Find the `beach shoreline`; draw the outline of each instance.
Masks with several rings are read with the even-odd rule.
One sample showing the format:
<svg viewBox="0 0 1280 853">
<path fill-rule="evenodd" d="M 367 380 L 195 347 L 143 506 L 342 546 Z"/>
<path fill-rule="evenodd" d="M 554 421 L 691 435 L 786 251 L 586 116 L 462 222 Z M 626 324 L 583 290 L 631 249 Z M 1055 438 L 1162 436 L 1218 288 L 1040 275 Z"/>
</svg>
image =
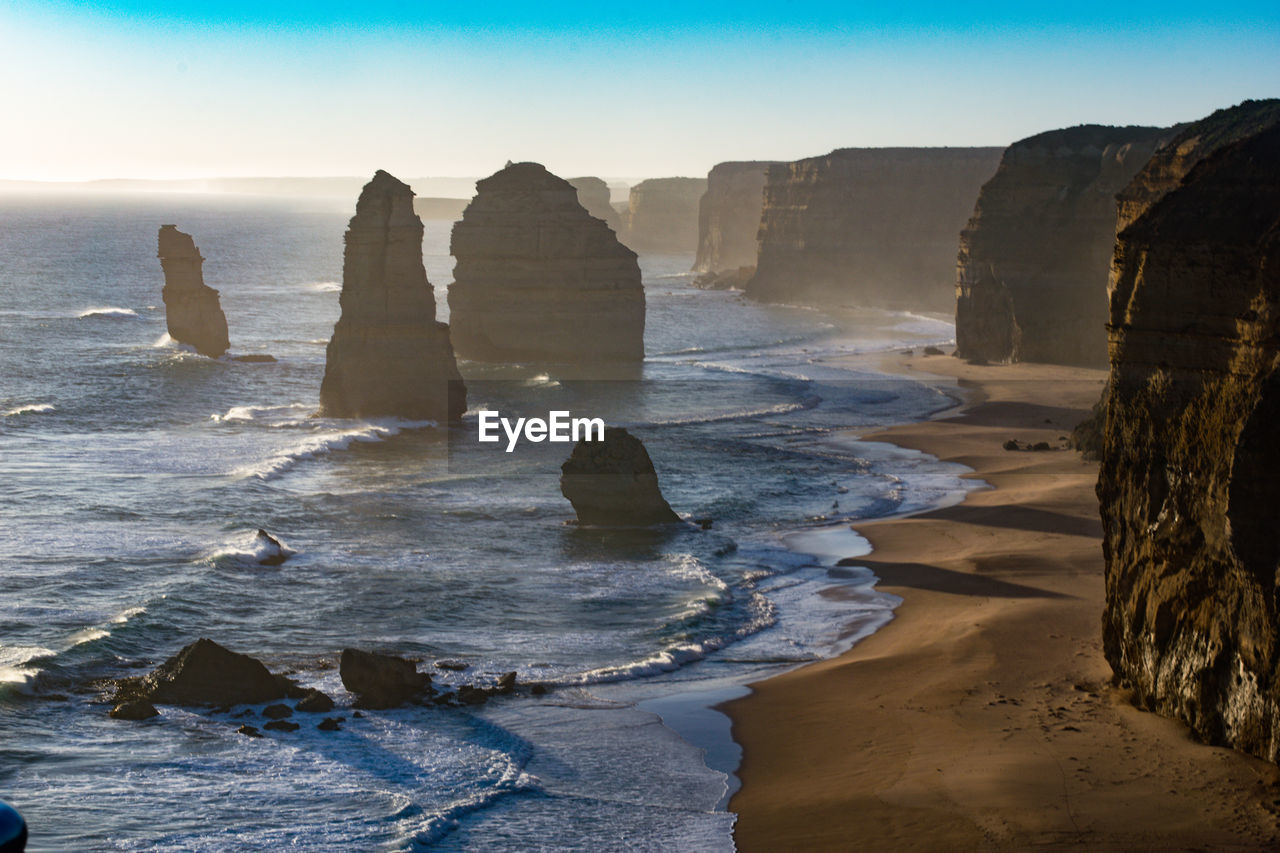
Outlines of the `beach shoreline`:
<svg viewBox="0 0 1280 853">
<path fill-rule="evenodd" d="M 1101 394 L 1105 371 L 1042 365 L 972 365 L 941 356 L 890 355 L 883 367 L 888 373 L 955 380 L 968 400 L 958 412 L 860 437 L 922 451 L 966 466 L 990 488 L 971 491 L 962 503 L 911 516 L 855 524 L 874 551 L 849 563 L 870 568 L 880 579 L 877 589 L 903 598 L 891 622 L 840 656 L 788 671 L 751 685 L 751 695 L 722 704 L 742 753 L 741 788 L 730 801 L 738 850 L 911 849 L 1265 849 L 1276 844 L 1280 777 L 1277 767 L 1228 750 L 1196 744 L 1181 724 L 1133 708 L 1102 656 L 1103 557 L 1094 485 L 1098 470 L 1063 441 Z M 1045 441 L 1051 450 L 1004 450 L 1010 438 L 1026 448 Z"/>
</svg>

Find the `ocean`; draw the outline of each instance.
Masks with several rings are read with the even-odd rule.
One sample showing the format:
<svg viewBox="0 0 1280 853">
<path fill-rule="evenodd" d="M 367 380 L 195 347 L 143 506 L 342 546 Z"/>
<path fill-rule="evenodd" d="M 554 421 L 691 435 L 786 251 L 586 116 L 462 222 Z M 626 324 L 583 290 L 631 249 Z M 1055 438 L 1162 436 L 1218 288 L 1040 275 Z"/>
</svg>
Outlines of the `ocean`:
<svg viewBox="0 0 1280 853">
<path fill-rule="evenodd" d="M 471 408 L 462 426 L 314 418 L 327 341 L 338 315 L 343 231 L 355 203 L 235 195 L 0 195 L 0 797 L 20 808 L 32 829 L 29 850 L 732 850 L 733 815 L 725 810 L 737 757 L 725 717 L 707 706 L 744 691 L 745 681 L 839 652 L 891 619 L 896 598 L 876 591 L 869 571 L 834 563 L 868 551 L 849 523 L 955 502 L 968 487 L 960 467 L 856 435 L 927 417 L 956 405 L 954 391 L 877 372 L 877 353 L 952 340 L 947 318 L 888 312 L 831 312 L 747 303 L 739 294 L 693 288 L 690 256 L 641 257 L 647 300 L 646 361 L 639 379 L 598 383 L 567 379 L 539 367 L 463 365 Z M 200 636 L 253 656 L 348 705 L 335 665 L 344 646 L 469 663 L 467 672 L 432 670 L 438 682 L 488 680 L 508 671 L 553 687 L 546 695 L 500 698 L 479 709 L 407 708 L 348 717 L 340 733 L 304 728 L 255 740 L 235 733 L 242 717 L 163 706 L 161 717 L 139 724 L 108 719 L 104 680 L 145 672 Z M 483 406 L 521 417 L 562 409 L 625 426 L 647 444 L 667 500 L 682 517 L 712 519 L 712 529 L 598 530 L 577 527 L 557 482 L 568 444 L 478 444 L 475 410 Z M 206 359 L 177 346 L 166 336 L 155 232 L 165 222 L 193 234 L 229 322 L 233 354 L 271 353 L 275 364 Z M 427 222 L 423 253 L 444 321 L 450 222 Z M 252 539 L 261 526 L 298 553 L 279 567 L 258 566 Z M 818 594 L 834 584 L 847 587 L 839 598 Z"/>
</svg>

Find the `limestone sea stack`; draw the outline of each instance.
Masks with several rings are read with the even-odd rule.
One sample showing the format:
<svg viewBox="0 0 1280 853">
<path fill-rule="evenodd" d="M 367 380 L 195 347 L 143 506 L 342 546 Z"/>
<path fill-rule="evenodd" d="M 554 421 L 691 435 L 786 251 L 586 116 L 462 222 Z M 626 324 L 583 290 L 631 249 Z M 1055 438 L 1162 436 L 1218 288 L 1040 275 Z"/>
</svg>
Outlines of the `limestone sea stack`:
<svg viewBox="0 0 1280 853">
<path fill-rule="evenodd" d="M 1107 282 L 1116 234 L 1116 196 L 1174 132 L 1160 128 L 1087 125 L 1046 132 L 1015 143 L 1005 151 L 995 175 L 983 186 L 967 228 L 961 232 L 956 279 L 956 335 L 958 356 L 979 361 L 1028 361 L 1101 367 L 1106 365 Z"/>
<path fill-rule="evenodd" d="M 220 305 L 219 291 L 204 284 L 202 270 L 203 259 L 190 235 L 177 230 L 174 224 L 161 225 L 158 236 L 158 253 L 165 279 L 162 296 L 166 309 L 167 332 L 174 341 L 194 347 L 200 354 L 213 358 L 221 357 L 229 348 L 228 324 Z"/>
<path fill-rule="evenodd" d="M 654 466 L 642 442 L 622 428 L 606 427 L 603 441 L 579 441 L 562 467 L 561 492 L 572 503 L 580 524 L 605 526 L 645 526 L 674 522 L 680 520 L 661 494 Z"/>
<path fill-rule="evenodd" d="M 1103 623 L 1104 652 L 1114 671 L 1146 708 L 1184 720 L 1201 740 L 1233 747 L 1273 761 L 1280 759 L 1280 603 L 1277 598 L 1280 545 L 1275 526 L 1280 509 L 1280 198 L 1280 101 L 1269 101 L 1224 110 L 1189 127 L 1153 158 L 1125 191 L 1127 225 L 1118 236 L 1112 273 L 1110 344 L 1112 367 L 1098 492 L 1104 529 L 1106 601 Z"/>
<path fill-rule="evenodd" d="M 625 215 L 623 239 L 627 246 L 641 253 L 668 254 L 695 253 L 698 246 L 698 227 L 700 201 L 707 188 L 707 178 L 672 177 L 645 180 L 631 187 L 628 210 Z"/>
<path fill-rule="evenodd" d="M 414 211 L 412 189 L 380 169 L 361 193 L 345 237 L 341 314 L 327 348 L 326 368 L 320 392 L 321 415 L 341 418 L 395 416 L 418 420 L 457 421 L 466 408 L 465 390 L 450 342 L 449 326 L 435 320 L 435 296 L 422 262 L 423 224 Z"/>
<path fill-rule="evenodd" d="M 760 161 L 719 163 L 708 174 L 706 190 L 699 203 L 699 241 L 693 271 L 700 273 L 717 273 L 756 265 L 758 235 L 763 204 L 764 184 L 769 167 L 779 164 Z"/>
<path fill-rule="evenodd" d="M 487 362 L 547 362 L 585 365 L 642 361 L 644 353 L 645 299 L 635 253 L 620 243 L 608 224 L 585 211 L 573 186 L 536 163 L 516 163 L 477 183 L 477 194 L 452 230 L 451 251 L 457 262 L 448 298 L 453 342 L 459 357 Z"/>
<path fill-rule="evenodd" d="M 621 228 L 621 217 L 611 202 L 611 192 L 605 181 L 597 177 L 588 176 L 567 179 L 577 192 L 579 202 L 590 215 L 604 221 L 616 234 Z"/>
<path fill-rule="evenodd" d="M 770 167 L 766 180 L 759 236 L 757 271 L 746 288 L 748 296 L 764 301 L 942 311 L 954 311 L 955 246 L 958 235 L 971 214 L 981 186 L 994 174 L 1003 151 L 999 148 L 870 148 L 837 150 L 827 155 Z"/>
</svg>

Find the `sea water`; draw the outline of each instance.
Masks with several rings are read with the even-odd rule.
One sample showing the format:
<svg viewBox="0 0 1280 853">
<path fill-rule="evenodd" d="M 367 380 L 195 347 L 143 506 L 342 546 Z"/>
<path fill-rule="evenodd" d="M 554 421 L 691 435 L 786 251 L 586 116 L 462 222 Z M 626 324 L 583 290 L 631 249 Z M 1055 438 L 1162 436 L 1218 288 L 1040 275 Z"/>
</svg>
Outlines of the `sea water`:
<svg viewBox="0 0 1280 853">
<path fill-rule="evenodd" d="M 960 469 L 912 451 L 857 440 L 858 433 L 929 416 L 956 402 L 944 389 L 875 372 L 874 353 L 950 340 L 945 319 L 900 313 L 823 311 L 751 304 L 738 294 L 693 289 L 687 256 L 641 257 L 648 308 L 643 372 L 632 381 L 577 382 L 536 366 L 463 365 L 472 407 L 461 426 L 446 430 L 424 422 L 314 418 L 327 341 L 337 316 L 347 202 L 143 194 L 0 196 L 0 796 L 19 806 L 31 827 L 31 850 L 731 850 L 733 815 L 724 810 L 737 754 L 724 717 L 704 706 L 742 691 L 746 680 L 839 652 L 889 619 L 897 599 L 875 591 L 869 571 L 833 564 L 868 550 L 849 522 L 922 509 L 961 494 Z M 301 730 L 252 740 L 234 732 L 242 717 L 169 707 L 145 724 L 109 720 L 102 681 L 144 672 L 203 635 L 348 702 L 334 664 L 345 646 L 470 663 L 468 672 L 432 670 L 438 682 L 485 681 L 507 671 L 554 687 L 547 695 L 507 697 L 473 709 L 407 708 L 348 717 L 341 732 L 323 733 L 303 714 Z M 626 426 L 647 444 L 667 499 L 683 517 L 713 520 L 658 531 L 577 528 L 557 483 L 567 444 L 522 444 L 514 453 L 476 441 L 476 409 L 532 416 L 560 409 Z M 270 352 L 275 364 L 203 359 L 166 337 L 155 231 L 166 222 L 194 235 L 229 322 L 233 354 Z M 449 222 L 427 222 L 423 252 L 445 320 Z M 262 526 L 297 553 L 277 568 L 257 564 L 253 534 Z M 838 598 L 818 594 L 836 583 L 848 588 Z"/>
</svg>

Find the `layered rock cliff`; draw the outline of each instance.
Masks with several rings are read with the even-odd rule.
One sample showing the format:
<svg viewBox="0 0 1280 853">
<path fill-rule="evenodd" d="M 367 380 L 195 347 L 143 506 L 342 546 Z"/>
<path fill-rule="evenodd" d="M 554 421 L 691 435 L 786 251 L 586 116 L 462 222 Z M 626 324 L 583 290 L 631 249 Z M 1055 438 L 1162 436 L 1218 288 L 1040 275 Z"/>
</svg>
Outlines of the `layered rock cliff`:
<svg viewBox="0 0 1280 853">
<path fill-rule="evenodd" d="M 617 234 L 621 229 L 621 216 L 611 203 L 611 192 L 605 181 L 596 177 L 587 176 L 567 179 L 577 192 L 579 202 L 590 215 L 602 220 Z"/>
<path fill-rule="evenodd" d="M 697 252 L 699 236 L 699 207 L 701 199 L 707 188 L 707 178 L 672 177 L 645 180 L 631 187 L 628 210 L 624 216 L 622 241 L 636 252 L 676 254 Z"/>
<path fill-rule="evenodd" d="M 331 417 L 366 417 L 393 416 L 442 422 L 459 420 L 466 407 L 465 388 L 457 368 L 448 326 L 435 320 L 435 293 L 426 275 L 422 258 L 423 224 L 413 209 L 413 193 L 410 187 L 380 169 L 362 191 L 345 237 L 341 314 L 327 348 L 326 368 L 320 392 L 321 414 Z"/>
<path fill-rule="evenodd" d="M 1159 128 L 1086 125 L 1047 132 L 1016 142 L 1005 151 L 995 175 L 983 186 L 969 224 L 961 233 L 956 279 L 956 335 L 958 356 L 981 361 L 1031 361 L 1103 367 L 1106 363 L 1107 282 L 1116 232 L 1116 196 L 1173 133 Z"/>
<path fill-rule="evenodd" d="M 1280 758 L 1280 542 L 1275 533 L 1280 510 L 1280 197 L 1280 101 L 1245 104 L 1193 124 L 1158 153 L 1122 194 L 1122 230 L 1118 236 L 1111 283 L 1110 345 L 1112 368 L 1099 485 L 1106 563 L 1105 655 L 1117 674 L 1146 708 L 1185 720 L 1200 739 L 1234 747 L 1274 761 Z"/>
<path fill-rule="evenodd" d="M 607 427 L 602 441 L 579 441 L 562 467 L 561 491 L 572 504 L 581 524 L 608 526 L 643 526 L 674 522 L 680 520 L 661 494 L 654 466 L 642 442 L 623 428 Z"/>
<path fill-rule="evenodd" d="M 747 294 L 762 301 L 865 306 L 950 312 L 954 307 L 955 248 L 958 235 L 970 216 L 980 188 L 994 174 L 1003 151 L 998 148 L 887 148 L 879 149 L 841 149 L 827 155 L 771 167 L 767 175 L 759 237 L 757 271 L 747 287 Z"/>
<path fill-rule="evenodd" d="M 204 284 L 202 272 L 203 260 L 191 236 L 178 230 L 174 224 L 161 225 L 158 235 L 158 253 L 165 279 L 162 296 L 166 309 L 167 332 L 174 341 L 194 347 L 200 354 L 213 358 L 221 357 L 229 348 L 228 324 L 220 305 L 219 291 Z"/>
<path fill-rule="evenodd" d="M 645 300 L 635 253 L 621 244 L 604 221 L 590 215 L 580 204 L 575 187 L 535 163 L 516 163 L 477 183 L 477 194 L 452 232 L 451 251 L 456 260 L 455 279 L 448 296 L 454 346 L 461 357 L 490 362 L 556 362 L 593 365 L 602 362 L 639 362 L 644 355 Z"/>
<path fill-rule="evenodd" d="M 755 266 L 766 175 L 769 167 L 779 164 L 763 161 L 719 163 L 712 168 L 707 177 L 707 188 L 700 201 L 698 223 L 699 241 L 693 272 L 712 273 Z"/>
</svg>

